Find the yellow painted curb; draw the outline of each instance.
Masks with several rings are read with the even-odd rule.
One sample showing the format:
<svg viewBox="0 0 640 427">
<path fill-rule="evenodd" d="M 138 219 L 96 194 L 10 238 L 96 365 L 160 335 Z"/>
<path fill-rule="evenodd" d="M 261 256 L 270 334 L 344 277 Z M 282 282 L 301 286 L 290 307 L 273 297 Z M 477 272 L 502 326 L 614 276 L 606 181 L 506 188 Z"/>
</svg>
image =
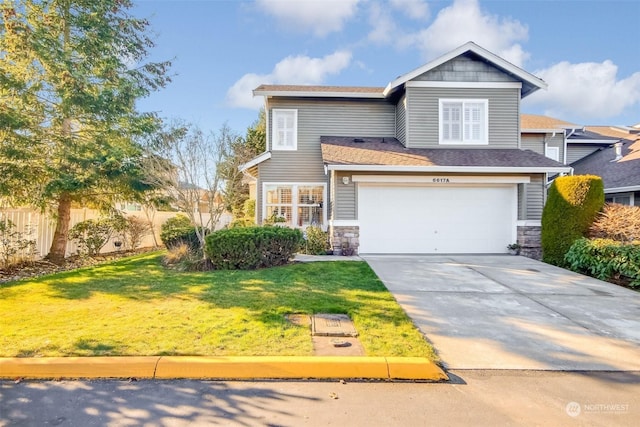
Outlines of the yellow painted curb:
<svg viewBox="0 0 640 427">
<path fill-rule="evenodd" d="M 0 378 L 32 378 L 36 379 L 53 378 L 153 378 L 157 362 L 160 357 L 66 357 L 44 358 L 0 358 Z"/>
<path fill-rule="evenodd" d="M 263 357 L 162 357 L 156 371 L 156 378 L 223 378 L 227 379 L 274 378 L 284 379 L 303 378 L 367 378 L 384 379 L 388 378 L 388 371 L 385 357 L 293 357 L 265 356 Z"/>
<path fill-rule="evenodd" d="M 449 378 L 436 364 L 425 358 L 385 357 L 319 357 L 315 356 L 303 357 L 288 356 L 240 357 L 210 357 L 156 356 L 154 357 L 80 357 L 38 358 L 0 358 L 0 378 L 27 378 L 36 379 L 59 378 L 144 378 L 167 379 L 187 378 L 194 379 L 328 379 L 351 378 L 421 380 L 441 381 Z"/>
<path fill-rule="evenodd" d="M 423 380 L 444 381 L 449 379 L 446 373 L 437 365 L 428 359 L 424 358 L 398 357 L 386 357 L 389 369 L 389 378 L 394 379 L 419 380 Z"/>
</svg>

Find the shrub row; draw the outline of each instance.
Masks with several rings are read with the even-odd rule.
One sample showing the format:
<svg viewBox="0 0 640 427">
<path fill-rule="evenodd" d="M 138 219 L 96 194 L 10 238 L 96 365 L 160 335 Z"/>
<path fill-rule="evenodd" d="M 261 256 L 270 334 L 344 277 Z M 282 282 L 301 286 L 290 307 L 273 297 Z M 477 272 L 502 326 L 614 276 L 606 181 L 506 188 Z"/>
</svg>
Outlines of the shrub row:
<svg viewBox="0 0 640 427">
<path fill-rule="evenodd" d="M 205 252 L 216 269 L 240 269 L 244 270 L 284 265 L 293 257 L 303 243 L 302 233 L 298 230 L 284 227 L 266 226 L 264 227 L 248 227 L 224 229 L 208 235 L 206 239 Z"/>
<path fill-rule="evenodd" d="M 601 177 L 588 175 L 557 177 L 549 189 L 547 202 L 544 208 L 542 218 L 542 230 L 541 241 L 543 253 L 543 261 L 562 267 L 566 266 L 565 255 L 573 243 L 578 239 L 585 236 L 588 230 L 604 203 L 604 186 Z"/>
<path fill-rule="evenodd" d="M 565 260 L 573 271 L 583 273 L 602 280 L 609 280 L 613 278 L 625 277 L 631 280 L 630 286 L 640 287 L 640 243 L 625 244 L 609 239 L 592 239 L 582 238 L 575 241 L 565 256 Z"/>
</svg>

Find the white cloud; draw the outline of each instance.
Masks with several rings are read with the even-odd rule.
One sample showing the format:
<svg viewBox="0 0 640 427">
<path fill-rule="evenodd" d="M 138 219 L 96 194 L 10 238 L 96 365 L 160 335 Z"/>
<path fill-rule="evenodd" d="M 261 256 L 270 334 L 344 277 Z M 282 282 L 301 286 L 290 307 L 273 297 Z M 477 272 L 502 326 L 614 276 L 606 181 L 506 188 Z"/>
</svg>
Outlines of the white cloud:
<svg viewBox="0 0 640 427">
<path fill-rule="evenodd" d="M 525 106 L 536 105 L 545 110 L 545 114 L 558 118 L 569 117 L 583 118 L 587 120 L 599 120 L 617 116 L 629 108 L 640 103 L 640 71 L 626 78 L 618 79 L 618 68 L 610 59 L 601 63 L 589 62 L 574 64 L 565 61 L 556 64 L 546 69 L 536 71 L 535 74 L 546 81 L 549 87 L 547 91 L 539 91 L 524 100 Z"/>
<path fill-rule="evenodd" d="M 392 42 L 397 35 L 397 31 L 395 23 L 388 10 L 384 8 L 378 3 L 372 3 L 369 9 L 369 22 L 371 29 L 367 37 L 369 41 L 379 44 L 387 44 Z"/>
<path fill-rule="evenodd" d="M 306 56 L 289 56 L 277 63 L 270 74 L 260 74 L 250 73 L 243 76 L 231 86 L 227 92 L 227 102 L 230 106 L 255 109 L 261 108 L 263 102 L 261 98 L 253 98 L 252 90 L 262 84 L 320 84 L 330 75 L 337 74 L 350 65 L 352 57 L 351 51 L 337 51 L 332 54 L 319 58 L 313 58 Z"/>
<path fill-rule="evenodd" d="M 315 35 L 321 37 L 333 32 L 341 31 L 346 21 L 350 19 L 357 11 L 357 6 L 360 0 L 257 0 L 258 6 L 267 13 L 277 18 L 282 26 L 299 31 L 309 31 Z"/>
<path fill-rule="evenodd" d="M 481 10 L 478 0 L 455 0 L 451 6 L 444 8 L 440 11 L 431 25 L 422 31 L 406 36 L 400 40 L 400 45 L 406 47 L 417 47 L 421 49 L 426 59 L 430 60 L 442 54 L 452 50 L 468 41 L 472 41 L 516 65 L 521 66 L 528 59 L 529 54 L 525 52 L 519 43 L 528 39 L 528 27 L 517 20 L 488 14 Z"/>
<path fill-rule="evenodd" d="M 429 16 L 429 10 L 428 3 L 423 0 L 390 0 L 390 4 L 396 9 L 403 12 L 407 16 L 412 19 L 418 20 L 421 19 L 427 19 Z"/>
</svg>

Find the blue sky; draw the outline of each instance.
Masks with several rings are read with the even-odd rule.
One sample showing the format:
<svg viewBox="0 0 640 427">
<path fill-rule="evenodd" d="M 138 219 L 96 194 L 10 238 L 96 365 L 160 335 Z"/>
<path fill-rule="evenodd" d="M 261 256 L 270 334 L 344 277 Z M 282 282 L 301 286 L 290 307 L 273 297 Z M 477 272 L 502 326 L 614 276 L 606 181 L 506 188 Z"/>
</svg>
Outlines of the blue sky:
<svg viewBox="0 0 640 427">
<path fill-rule="evenodd" d="M 550 85 L 548 91 L 540 91 L 523 100 L 522 112 L 548 115 L 579 124 L 633 125 L 640 122 L 640 38 L 638 31 L 640 0 L 464 0 L 442 1 L 405 0 L 267 0 L 245 1 L 206 0 L 134 0 L 133 14 L 150 20 L 157 46 L 152 51 L 152 60 L 172 59 L 174 78 L 169 86 L 140 103 L 141 110 L 158 112 L 162 117 L 183 119 L 196 123 L 204 130 L 217 130 L 225 123 L 241 134 L 255 119 L 262 99 L 252 97 L 251 90 L 260 84 L 304 84 L 366 86 L 385 86 L 390 81 L 471 40 L 543 79 Z"/>
</svg>

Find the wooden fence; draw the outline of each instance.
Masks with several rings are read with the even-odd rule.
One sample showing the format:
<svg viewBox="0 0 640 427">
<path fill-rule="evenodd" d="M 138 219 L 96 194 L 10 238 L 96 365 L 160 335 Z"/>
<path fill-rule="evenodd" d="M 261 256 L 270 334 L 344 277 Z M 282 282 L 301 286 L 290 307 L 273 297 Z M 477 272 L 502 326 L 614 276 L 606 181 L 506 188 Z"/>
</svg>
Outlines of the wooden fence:
<svg viewBox="0 0 640 427">
<path fill-rule="evenodd" d="M 35 259 L 40 259 L 48 254 L 52 242 L 56 224 L 52 216 L 27 208 L 19 208 L 17 209 L 6 209 L 0 210 L 0 221 L 10 221 L 16 226 L 15 230 L 25 233 L 25 237 L 36 240 L 36 249 Z M 157 211 L 152 217 L 153 233 L 144 237 L 140 247 L 153 247 L 156 242 L 161 245 L 160 234 L 161 225 L 168 219 L 180 214 L 180 212 L 173 212 Z M 99 211 L 86 208 L 71 210 L 70 228 L 79 222 L 90 219 L 98 219 L 101 215 Z M 224 213 L 214 228 L 219 229 L 227 225 L 231 220 L 231 214 Z M 114 236 L 102 249 L 101 253 L 113 252 L 116 248 L 113 242 L 118 239 Z M 67 256 L 73 255 L 78 252 L 78 247 L 74 241 L 69 241 L 67 245 Z M 137 216 L 146 221 L 148 217 L 142 212 L 136 211 L 134 212 L 124 212 L 124 216 Z M 209 214 L 202 214 L 205 224 L 209 219 Z M 24 258 L 27 254 L 16 254 L 16 258 Z"/>
</svg>

